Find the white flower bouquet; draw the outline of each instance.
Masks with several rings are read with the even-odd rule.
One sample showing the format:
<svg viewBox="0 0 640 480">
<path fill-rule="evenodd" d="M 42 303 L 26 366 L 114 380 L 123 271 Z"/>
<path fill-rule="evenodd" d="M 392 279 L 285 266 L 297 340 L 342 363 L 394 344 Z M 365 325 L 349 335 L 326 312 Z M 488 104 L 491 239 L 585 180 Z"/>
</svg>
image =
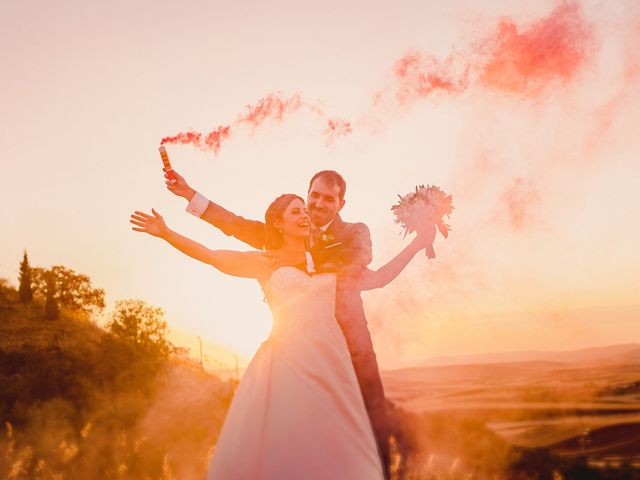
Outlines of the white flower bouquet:
<svg viewBox="0 0 640 480">
<path fill-rule="evenodd" d="M 449 217 L 453 210 L 452 199 L 452 195 L 448 195 L 438 187 L 434 185 L 421 185 L 416 187 L 414 192 L 411 192 L 403 196 L 399 195 L 399 202 L 391 208 L 395 216 L 395 222 L 404 228 L 404 235 L 420 230 L 426 225 L 435 223 L 438 229 L 444 238 L 447 238 L 451 227 L 444 221 L 444 217 Z M 427 248 L 426 253 L 429 258 L 435 258 L 435 252 L 432 245 Z"/>
</svg>

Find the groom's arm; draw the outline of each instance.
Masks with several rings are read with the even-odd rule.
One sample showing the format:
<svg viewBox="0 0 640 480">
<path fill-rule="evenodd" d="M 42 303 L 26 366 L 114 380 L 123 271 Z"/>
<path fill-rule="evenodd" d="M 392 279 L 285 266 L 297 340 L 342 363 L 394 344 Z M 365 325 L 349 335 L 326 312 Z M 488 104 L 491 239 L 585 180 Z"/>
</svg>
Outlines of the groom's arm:
<svg viewBox="0 0 640 480">
<path fill-rule="evenodd" d="M 264 250 L 266 241 L 266 227 L 264 223 L 254 220 L 247 219 L 231 212 L 219 205 L 209 200 L 198 192 L 195 192 L 186 209 L 186 211 L 198 217 L 219 229 L 228 236 L 232 236 L 253 247 L 260 250 Z"/>
<path fill-rule="evenodd" d="M 231 212 L 216 203 L 212 202 L 189 186 L 184 178 L 174 171 L 172 180 L 165 174 L 167 189 L 176 195 L 184 198 L 189 202 L 186 211 L 204 220 L 219 229 L 227 235 L 232 236 L 257 249 L 264 249 L 266 241 L 266 231 L 265 224 L 258 221 L 246 219 Z"/>
</svg>

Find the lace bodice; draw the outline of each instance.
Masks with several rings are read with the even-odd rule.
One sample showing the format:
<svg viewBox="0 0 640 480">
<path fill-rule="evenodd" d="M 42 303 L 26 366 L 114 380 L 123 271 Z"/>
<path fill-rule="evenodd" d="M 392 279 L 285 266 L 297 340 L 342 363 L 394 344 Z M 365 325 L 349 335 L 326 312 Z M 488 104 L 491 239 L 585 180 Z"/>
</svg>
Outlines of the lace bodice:
<svg viewBox="0 0 640 480">
<path fill-rule="evenodd" d="M 270 340 L 290 338 L 299 334 L 304 335 L 310 334 L 320 338 L 326 334 L 335 339 L 336 332 L 340 333 L 335 317 L 335 307 L 336 275 L 329 273 L 310 275 L 295 267 L 285 266 L 274 271 L 271 276 L 263 285 L 263 290 L 273 316 L 273 325 Z"/>
</svg>

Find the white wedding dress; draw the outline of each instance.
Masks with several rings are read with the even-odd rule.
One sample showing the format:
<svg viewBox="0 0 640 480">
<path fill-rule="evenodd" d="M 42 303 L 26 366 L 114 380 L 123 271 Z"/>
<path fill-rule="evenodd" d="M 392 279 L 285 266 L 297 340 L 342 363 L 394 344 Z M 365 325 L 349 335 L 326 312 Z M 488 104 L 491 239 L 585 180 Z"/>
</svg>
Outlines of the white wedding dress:
<svg viewBox="0 0 640 480">
<path fill-rule="evenodd" d="M 383 480 L 383 473 L 374 437 L 344 337 L 335 317 L 335 274 L 309 275 L 295 267 L 279 267 L 262 287 L 273 313 L 273 327 L 270 336 L 259 348 L 244 374 L 232 402 L 208 468 L 207 480 Z"/>
</svg>

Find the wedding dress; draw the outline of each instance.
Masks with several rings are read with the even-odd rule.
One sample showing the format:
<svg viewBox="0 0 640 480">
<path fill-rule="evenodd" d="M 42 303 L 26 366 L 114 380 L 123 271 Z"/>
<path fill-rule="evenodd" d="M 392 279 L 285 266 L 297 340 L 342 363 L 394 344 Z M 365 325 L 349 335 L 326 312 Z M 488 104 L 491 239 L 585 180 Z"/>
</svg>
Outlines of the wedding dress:
<svg viewBox="0 0 640 480">
<path fill-rule="evenodd" d="M 263 342 L 244 373 L 229 410 L 208 468 L 207 480 L 383 480 L 383 473 L 374 437 L 344 337 L 335 317 L 335 298 L 336 278 L 334 274 L 309 275 L 301 270 L 289 266 L 278 268 L 262 286 L 273 314 L 273 327 L 269 338 Z"/>
</svg>

